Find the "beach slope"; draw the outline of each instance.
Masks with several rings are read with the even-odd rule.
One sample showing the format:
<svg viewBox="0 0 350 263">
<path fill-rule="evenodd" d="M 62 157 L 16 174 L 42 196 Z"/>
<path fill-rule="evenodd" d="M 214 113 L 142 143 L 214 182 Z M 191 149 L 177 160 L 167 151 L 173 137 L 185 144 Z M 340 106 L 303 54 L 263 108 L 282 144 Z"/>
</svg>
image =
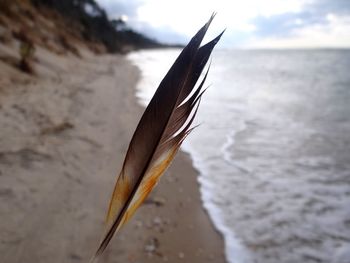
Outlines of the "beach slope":
<svg viewBox="0 0 350 263">
<path fill-rule="evenodd" d="M 113 187 L 131 137 L 143 110 L 137 103 L 134 95 L 139 71 L 122 56 L 97 56 L 82 51 L 82 57 L 56 55 L 38 47 L 36 52 L 35 75 L 28 75 L 4 62 L 0 61 L 0 160 L 0 248 L 1 262 L 12 263 L 87 262 L 96 248 L 102 233 L 105 214 Z M 214 229 L 202 206 L 195 171 L 188 156 L 180 152 L 176 159 L 154 192 L 129 223 L 114 239 L 104 255 L 102 262 L 225 262 L 221 237 Z M 10 49 L 1 46 L 1 53 L 16 56 Z"/>
</svg>

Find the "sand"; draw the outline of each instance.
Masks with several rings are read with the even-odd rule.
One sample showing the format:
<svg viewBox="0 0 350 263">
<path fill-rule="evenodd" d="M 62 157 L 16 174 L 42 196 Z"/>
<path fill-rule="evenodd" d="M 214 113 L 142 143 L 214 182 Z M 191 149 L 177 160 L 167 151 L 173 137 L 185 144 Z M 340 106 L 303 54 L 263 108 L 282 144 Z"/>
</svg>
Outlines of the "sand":
<svg viewBox="0 0 350 263">
<path fill-rule="evenodd" d="M 0 262 L 9 263 L 87 262 L 95 250 L 102 233 L 105 214 L 113 187 L 132 134 L 143 111 L 137 103 L 134 95 L 139 71 L 122 56 L 96 56 L 82 51 L 83 59 L 72 56 L 58 56 L 39 48 L 36 53 L 35 76 L 29 76 L 0 60 Z M 222 238 L 215 230 L 202 206 L 197 181 L 197 175 L 189 157 L 181 151 L 153 193 L 128 224 L 112 241 L 101 262 L 225 262 Z M 16 51 L 0 46 L 1 55 L 16 57 Z"/>
</svg>

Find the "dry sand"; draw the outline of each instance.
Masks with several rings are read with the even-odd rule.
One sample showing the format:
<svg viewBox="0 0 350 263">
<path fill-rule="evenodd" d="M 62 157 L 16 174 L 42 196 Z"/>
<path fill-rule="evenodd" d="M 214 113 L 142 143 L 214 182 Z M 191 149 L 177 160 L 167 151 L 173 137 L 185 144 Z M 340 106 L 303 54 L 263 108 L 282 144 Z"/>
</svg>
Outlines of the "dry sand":
<svg viewBox="0 0 350 263">
<path fill-rule="evenodd" d="M 134 95 L 134 88 L 139 76 L 139 71 L 121 56 L 95 56 L 84 53 L 84 60 L 73 57 L 58 57 L 40 48 L 36 53 L 37 60 L 35 64 L 37 77 L 29 76 L 0 61 L 0 253 L 0 263 L 40 263 L 87 262 L 93 253 L 101 236 L 105 214 L 114 183 L 133 131 L 142 113 L 141 107 L 137 105 Z M 151 196 L 125 228 L 113 239 L 101 262 L 225 262 L 221 237 L 214 229 L 201 204 L 195 171 L 188 156 L 180 152 L 176 159 Z M 16 57 L 16 51 L 0 46 L 0 53 Z"/>
</svg>

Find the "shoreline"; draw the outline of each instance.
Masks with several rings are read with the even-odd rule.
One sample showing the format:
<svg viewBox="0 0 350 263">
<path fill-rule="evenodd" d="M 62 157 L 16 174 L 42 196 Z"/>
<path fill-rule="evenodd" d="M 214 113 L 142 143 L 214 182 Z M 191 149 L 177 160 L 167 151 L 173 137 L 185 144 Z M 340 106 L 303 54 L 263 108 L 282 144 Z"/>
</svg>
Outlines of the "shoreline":
<svg viewBox="0 0 350 263">
<path fill-rule="evenodd" d="M 201 205 L 205 211 L 210 220 L 211 225 L 220 236 L 222 238 L 223 248 L 226 257 L 226 261 L 230 262 L 230 258 L 236 260 L 237 256 L 240 258 L 245 258 L 244 253 L 244 249 L 238 240 L 232 237 L 232 233 L 227 234 L 229 230 L 223 223 L 220 214 L 210 200 L 211 193 L 203 182 L 204 176 L 207 173 L 202 164 L 201 157 L 197 152 L 195 148 L 195 141 L 197 140 L 196 133 L 201 131 L 195 130 L 183 144 L 180 150 L 187 155 L 190 159 L 197 178 L 197 185 L 199 192 Z M 160 74 L 165 75 L 167 69 L 177 57 L 181 50 L 175 50 L 167 51 L 158 56 L 152 54 L 160 51 L 155 51 L 137 51 L 139 52 L 129 54 L 127 58 L 131 61 L 132 64 L 137 65 L 143 70 L 141 75 L 142 77 L 139 84 L 137 85 L 136 94 L 137 99 L 140 104 L 145 107 L 153 94 L 155 89 L 161 78 Z M 165 59 L 160 58 L 162 55 L 168 57 Z M 160 70 L 154 71 L 155 68 Z M 158 72 L 157 75 L 153 73 Z"/>
<path fill-rule="evenodd" d="M 136 213 L 129 226 L 124 226 L 130 228 L 124 231 L 126 236 L 133 228 L 132 223 L 137 228 L 141 228 L 149 237 L 144 248 L 150 251 L 153 244 L 155 248 L 151 253 L 147 252 L 147 258 L 142 258 L 143 262 L 162 262 L 166 261 L 173 262 L 227 262 L 224 253 L 225 249 L 222 235 L 216 228 L 202 202 L 202 197 L 200 191 L 200 184 L 198 180 L 199 172 L 194 166 L 192 156 L 181 148 L 173 162 L 149 197 Z M 141 78 L 141 69 L 125 58 L 131 64 L 140 72 L 138 81 L 134 87 L 134 102 L 142 113 L 145 108 L 137 97 L 137 86 Z M 144 219 L 151 215 L 154 219 L 148 218 L 144 224 Z M 159 243 L 159 250 L 157 245 L 153 243 Z M 125 239 L 122 235 L 120 239 Z M 176 219 L 178 215 L 182 216 Z"/>
</svg>

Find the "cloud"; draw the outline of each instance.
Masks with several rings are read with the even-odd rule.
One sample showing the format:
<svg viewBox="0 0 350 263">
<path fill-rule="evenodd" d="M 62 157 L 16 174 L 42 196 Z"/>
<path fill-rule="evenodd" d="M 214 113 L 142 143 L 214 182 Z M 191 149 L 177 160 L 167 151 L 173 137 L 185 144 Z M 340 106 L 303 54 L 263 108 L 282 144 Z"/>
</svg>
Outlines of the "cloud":
<svg viewBox="0 0 350 263">
<path fill-rule="evenodd" d="M 248 38 L 242 46 L 264 48 L 292 48 L 331 47 L 350 47 L 350 5 L 348 0 L 314 0 L 305 2 L 303 8 L 297 12 L 287 12 L 282 14 L 269 16 L 258 16 L 251 21 L 256 27 L 255 33 Z"/>
<path fill-rule="evenodd" d="M 255 45 L 260 46 L 266 46 L 270 44 L 274 47 L 289 47 L 294 45 L 299 48 L 304 45 L 317 47 L 326 45 L 337 46 L 350 46 L 347 39 L 346 34 L 350 35 L 350 31 L 348 27 L 348 19 L 350 15 L 350 7 L 349 0 L 243 0 L 214 0 L 119 0 L 96 0 L 105 8 L 111 17 L 116 17 L 124 14 L 129 17 L 128 22 L 133 28 L 154 38 L 168 43 L 173 42 L 185 43 L 208 18 L 214 10 L 218 13 L 210 31 L 211 37 L 226 28 L 226 32 L 220 45 L 227 47 L 243 47 L 247 44 L 250 48 Z M 334 21 L 330 21 L 329 16 L 334 16 Z"/>
<path fill-rule="evenodd" d="M 121 16 L 122 15 L 127 15 L 129 19 L 133 20 L 137 20 L 137 11 L 138 7 L 142 4 L 143 0 L 116 0 L 118 1 L 112 0 L 99 0 L 95 1 L 98 2 L 107 12 L 110 18 L 117 18 Z"/>
<path fill-rule="evenodd" d="M 295 27 L 285 35 L 279 36 L 274 35 L 258 38 L 254 37 L 246 43 L 246 47 L 253 48 L 311 48 L 315 47 L 324 48 L 346 48 L 350 47 L 350 16 L 344 16 L 346 15 L 339 16 L 332 14 L 327 14 L 322 21 L 323 22 L 317 23 L 307 24 L 301 27 Z"/>
<path fill-rule="evenodd" d="M 288 12 L 281 14 L 267 17 L 265 16 L 259 16 L 253 19 L 253 23 L 256 27 L 255 36 L 272 36 L 276 37 L 281 36 L 286 36 L 289 34 L 293 34 L 295 31 L 304 27 L 312 28 L 312 26 L 327 25 L 329 22 L 326 15 L 333 14 L 337 16 L 345 17 L 350 16 L 350 5 L 348 0 L 314 0 L 314 1 L 305 3 L 302 9 L 297 12 Z"/>
<path fill-rule="evenodd" d="M 348 0 L 315 0 L 308 2 L 305 6 L 305 10 L 308 10 L 311 15 L 314 16 L 321 16 L 325 15 L 329 13 L 333 13 L 344 16 L 345 15 L 349 15 L 350 13 L 350 4 Z"/>
</svg>

